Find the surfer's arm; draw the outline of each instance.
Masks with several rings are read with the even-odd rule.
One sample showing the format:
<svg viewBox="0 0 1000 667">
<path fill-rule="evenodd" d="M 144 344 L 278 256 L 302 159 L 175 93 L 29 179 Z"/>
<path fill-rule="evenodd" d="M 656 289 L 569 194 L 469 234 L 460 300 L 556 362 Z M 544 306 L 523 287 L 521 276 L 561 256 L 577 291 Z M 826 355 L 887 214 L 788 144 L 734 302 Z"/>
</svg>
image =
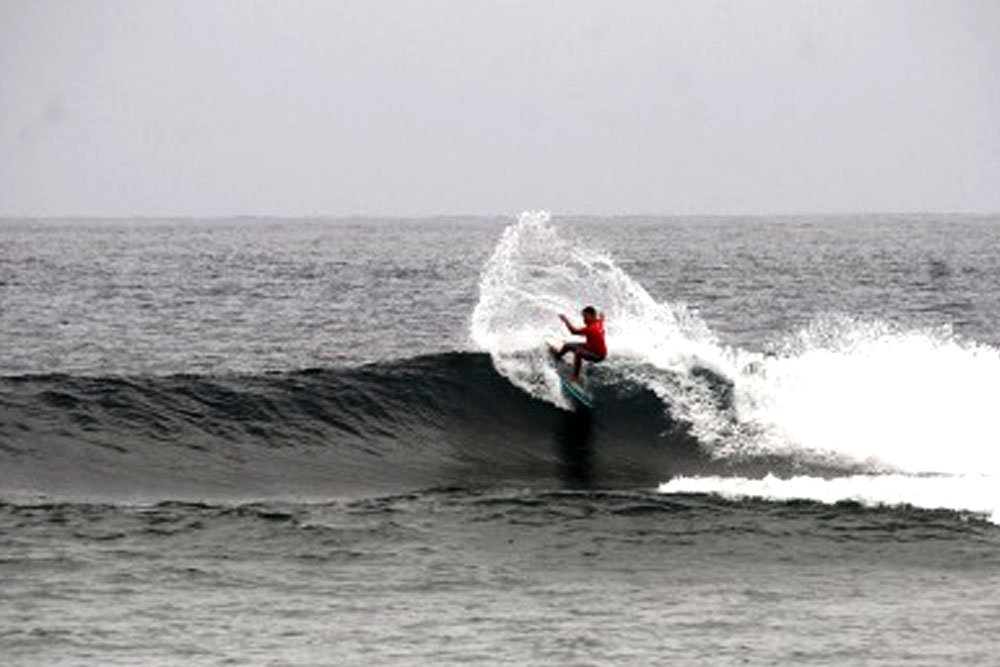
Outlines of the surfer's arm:
<svg viewBox="0 0 1000 667">
<path fill-rule="evenodd" d="M 578 329 L 574 327 L 567 317 L 563 314 L 559 314 L 559 317 L 563 322 L 571 333 L 579 335 L 583 332 L 583 328 Z"/>
</svg>

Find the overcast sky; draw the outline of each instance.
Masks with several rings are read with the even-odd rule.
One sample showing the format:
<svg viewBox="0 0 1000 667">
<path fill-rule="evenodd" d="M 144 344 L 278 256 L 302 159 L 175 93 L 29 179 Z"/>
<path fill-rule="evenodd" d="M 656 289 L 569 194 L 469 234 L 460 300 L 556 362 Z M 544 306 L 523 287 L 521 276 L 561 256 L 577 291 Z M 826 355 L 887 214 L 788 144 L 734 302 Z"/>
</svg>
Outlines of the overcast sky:
<svg viewBox="0 0 1000 667">
<path fill-rule="evenodd" d="M 441 213 L 510 214 L 533 207 L 568 213 L 769 213 L 895 211 L 1000 211 L 1000 1 L 946 0 L 690 0 L 516 0 L 196 1 L 0 0 L 0 215 L 425 215 Z"/>
</svg>

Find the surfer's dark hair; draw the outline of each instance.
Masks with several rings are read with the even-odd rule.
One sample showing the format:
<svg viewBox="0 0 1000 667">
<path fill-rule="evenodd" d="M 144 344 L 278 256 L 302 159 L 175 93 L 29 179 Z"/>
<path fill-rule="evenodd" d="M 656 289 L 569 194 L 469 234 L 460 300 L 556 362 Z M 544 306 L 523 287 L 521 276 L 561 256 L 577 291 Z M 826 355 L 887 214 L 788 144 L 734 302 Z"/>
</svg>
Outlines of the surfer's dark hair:
<svg viewBox="0 0 1000 667">
<path fill-rule="evenodd" d="M 585 315 L 589 314 L 594 317 L 597 317 L 597 311 L 595 307 L 588 305 L 582 309 L 582 314 Z"/>
</svg>

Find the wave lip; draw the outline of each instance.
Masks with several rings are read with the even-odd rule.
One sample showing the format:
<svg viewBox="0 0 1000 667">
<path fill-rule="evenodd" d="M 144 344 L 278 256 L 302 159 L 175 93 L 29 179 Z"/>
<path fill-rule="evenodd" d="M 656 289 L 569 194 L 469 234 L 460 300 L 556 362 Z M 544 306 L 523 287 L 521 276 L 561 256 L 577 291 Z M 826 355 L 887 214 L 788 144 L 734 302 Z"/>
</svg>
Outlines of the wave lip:
<svg viewBox="0 0 1000 667">
<path fill-rule="evenodd" d="M 709 494 L 735 500 L 750 498 L 781 502 L 807 500 L 830 505 L 843 502 L 855 502 L 868 507 L 905 506 L 929 510 L 948 510 L 978 515 L 995 524 L 1000 525 L 1000 496 L 995 475 L 919 475 L 889 474 L 858 474 L 848 476 L 827 478 L 804 476 L 781 478 L 771 475 L 756 479 L 737 477 L 678 477 L 659 485 L 659 492 L 666 494 Z"/>
</svg>

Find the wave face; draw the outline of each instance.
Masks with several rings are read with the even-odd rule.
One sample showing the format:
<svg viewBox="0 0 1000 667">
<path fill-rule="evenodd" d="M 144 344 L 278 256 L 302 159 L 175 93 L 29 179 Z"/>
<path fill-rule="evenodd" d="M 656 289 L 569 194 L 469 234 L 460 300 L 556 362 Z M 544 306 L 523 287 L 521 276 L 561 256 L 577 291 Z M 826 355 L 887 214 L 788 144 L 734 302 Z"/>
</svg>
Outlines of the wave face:
<svg viewBox="0 0 1000 667">
<path fill-rule="evenodd" d="M 607 386 L 597 390 L 601 409 L 593 414 L 567 412 L 523 393 L 495 373 L 487 355 L 475 353 L 449 353 L 351 368 L 240 376 L 84 377 L 57 375 L 0 378 L 0 486 L 8 493 L 91 496 L 142 496 L 180 498 L 194 496 L 303 497 L 501 484 L 584 487 L 649 487 L 682 471 L 694 471 L 707 461 L 694 442 L 661 408 L 656 396 L 636 386 Z"/>
<path fill-rule="evenodd" d="M 1000 388 L 1000 350 L 960 338 L 947 329 L 907 330 L 887 323 L 833 314 L 821 317 L 764 353 L 723 345 L 699 316 L 682 304 L 658 302 L 606 254 L 565 239 L 546 213 L 527 213 L 507 229 L 484 268 L 471 328 L 472 339 L 490 354 L 497 371 L 528 394 L 563 407 L 554 372 L 539 341 L 566 336 L 554 314 L 561 311 L 573 315 L 589 302 L 606 312 L 610 356 L 591 376 L 595 386 L 631 384 L 657 397 L 661 410 L 684 422 L 710 460 L 729 464 L 730 476 L 664 484 L 662 490 L 754 494 L 783 500 L 792 488 L 807 498 L 828 499 L 833 488 L 845 499 L 864 498 L 873 503 L 919 502 L 924 494 L 934 506 L 995 514 L 999 506 L 1000 434 L 991 405 Z M 824 469 L 811 493 L 801 474 L 773 472 L 793 484 L 759 484 L 763 476 L 740 475 L 751 459 Z M 883 479 L 890 489 L 883 493 L 856 493 L 860 474 Z M 983 491 L 972 498 L 956 490 L 971 479 Z M 840 477 L 844 482 L 831 486 L 830 477 Z"/>
</svg>

